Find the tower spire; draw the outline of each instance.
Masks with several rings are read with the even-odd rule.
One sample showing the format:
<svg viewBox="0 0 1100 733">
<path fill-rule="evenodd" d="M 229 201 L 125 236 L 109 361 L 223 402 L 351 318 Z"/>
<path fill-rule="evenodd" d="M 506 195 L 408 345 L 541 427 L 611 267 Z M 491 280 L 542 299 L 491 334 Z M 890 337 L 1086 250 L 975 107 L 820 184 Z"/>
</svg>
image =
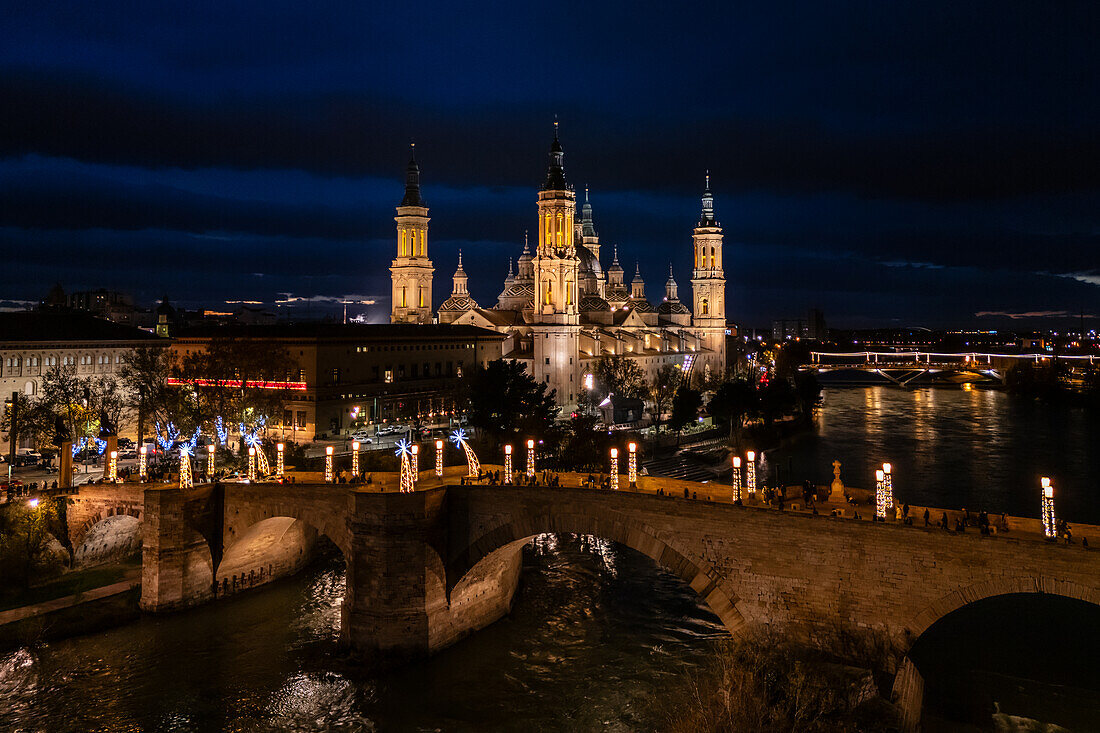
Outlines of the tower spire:
<svg viewBox="0 0 1100 733">
<path fill-rule="evenodd" d="M 563 163 L 563 150 L 559 140 L 558 131 L 559 123 L 555 116 L 554 125 L 554 138 L 551 145 L 549 155 L 550 161 L 546 179 L 542 191 L 564 190 L 567 188 Z"/>
<path fill-rule="evenodd" d="M 425 205 L 421 197 L 420 190 L 420 173 L 418 164 L 415 158 L 415 142 L 410 142 L 410 159 L 406 169 L 406 187 L 404 197 L 400 205 L 403 206 L 423 206 Z"/>
<path fill-rule="evenodd" d="M 702 207 L 701 214 L 698 226 L 702 227 L 709 226 L 719 226 L 715 218 L 713 208 L 713 196 L 710 189 L 709 172 L 708 168 L 705 177 L 705 189 L 702 198 Z"/>
</svg>

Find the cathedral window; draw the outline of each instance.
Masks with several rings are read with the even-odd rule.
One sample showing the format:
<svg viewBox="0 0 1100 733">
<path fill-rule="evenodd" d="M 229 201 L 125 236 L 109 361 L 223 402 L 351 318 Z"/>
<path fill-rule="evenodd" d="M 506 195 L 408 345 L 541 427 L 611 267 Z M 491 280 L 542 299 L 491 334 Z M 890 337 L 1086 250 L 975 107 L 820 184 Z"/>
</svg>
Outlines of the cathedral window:
<svg viewBox="0 0 1100 733">
<path fill-rule="evenodd" d="M 552 303 L 552 282 L 547 280 L 545 292 L 544 304 L 549 305 Z"/>
<path fill-rule="evenodd" d="M 713 268 L 715 267 L 715 247 L 712 246 L 710 253 L 710 267 Z"/>
<path fill-rule="evenodd" d="M 566 305 L 572 305 L 574 301 L 573 292 L 573 282 L 570 280 L 566 280 Z"/>
<path fill-rule="evenodd" d="M 407 255 L 407 232 L 404 228 L 400 230 L 399 249 L 399 256 L 403 257 Z"/>
<path fill-rule="evenodd" d="M 418 296 L 419 308 L 425 308 L 425 301 L 424 288 L 420 287 L 422 288 L 418 288 Z"/>
<path fill-rule="evenodd" d="M 708 299 L 703 299 L 701 303 L 701 311 L 702 315 L 708 315 L 709 311 L 709 303 Z"/>
<path fill-rule="evenodd" d="M 404 308 L 407 307 L 407 298 L 406 296 L 407 288 L 403 286 L 400 292 L 400 307 Z"/>
</svg>

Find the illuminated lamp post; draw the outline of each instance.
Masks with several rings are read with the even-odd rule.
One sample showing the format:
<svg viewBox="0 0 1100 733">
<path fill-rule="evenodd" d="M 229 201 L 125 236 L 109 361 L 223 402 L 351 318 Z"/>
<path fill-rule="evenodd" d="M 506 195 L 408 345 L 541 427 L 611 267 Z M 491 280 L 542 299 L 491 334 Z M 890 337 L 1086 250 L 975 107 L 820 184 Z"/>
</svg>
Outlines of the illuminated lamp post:
<svg viewBox="0 0 1100 733">
<path fill-rule="evenodd" d="M 147 478 L 147 447 L 141 446 L 139 449 L 139 477 L 141 481 L 145 481 Z"/>
<path fill-rule="evenodd" d="M 418 444 L 413 444 L 410 449 L 411 455 L 411 471 L 414 484 L 419 481 L 419 471 L 418 458 L 419 448 Z"/>
<path fill-rule="evenodd" d="M 285 469 L 284 454 L 285 445 L 281 442 L 276 444 L 276 476 L 279 478 L 283 478 Z"/>
<path fill-rule="evenodd" d="M 354 477 L 359 477 L 359 455 L 360 443 L 357 441 L 352 441 L 352 473 Z"/>
<path fill-rule="evenodd" d="M 880 521 L 884 521 L 886 516 L 885 472 L 880 469 L 876 471 L 876 516 Z"/>
<path fill-rule="evenodd" d="M 248 450 L 248 471 L 247 475 L 250 483 L 255 483 L 257 479 L 256 462 L 256 449 L 254 446 L 250 446 Z"/>
<path fill-rule="evenodd" d="M 504 474 L 503 478 L 505 484 L 513 484 L 512 475 L 513 471 L 512 460 L 512 446 L 508 443 L 504 448 L 505 457 L 504 458 Z"/>
<path fill-rule="evenodd" d="M 741 471 L 741 458 L 735 455 L 732 459 L 733 468 L 732 485 L 732 501 L 737 502 L 742 500 Z"/>
<path fill-rule="evenodd" d="M 756 453 L 753 451 L 748 451 L 746 455 L 746 488 L 749 494 L 755 496 L 756 492 Z"/>
<path fill-rule="evenodd" d="M 526 475 L 530 477 L 534 476 L 536 470 L 535 465 L 534 444 L 534 440 L 530 439 L 526 442 L 527 452 Z"/>
<path fill-rule="evenodd" d="M 118 451 L 110 451 L 107 466 L 107 480 L 113 482 L 117 481 L 117 473 Z"/>
<path fill-rule="evenodd" d="M 884 463 L 882 467 L 884 476 L 883 483 L 884 495 L 886 504 L 885 511 L 888 512 L 894 507 L 894 497 L 892 485 L 892 463 Z"/>
<path fill-rule="evenodd" d="M 618 490 L 619 486 L 618 475 L 618 449 L 614 447 L 610 449 L 610 486 L 612 490 Z"/>
<path fill-rule="evenodd" d="M 330 483 L 334 481 L 333 462 L 333 446 L 326 446 L 325 466 L 324 479 L 326 483 Z"/>
<path fill-rule="evenodd" d="M 215 465 L 215 455 L 216 447 L 213 443 L 207 446 L 207 454 L 208 458 L 207 463 L 207 473 L 211 480 L 213 480 Z"/>
<path fill-rule="evenodd" d="M 636 452 L 637 446 L 635 442 L 628 443 L 628 477 L 629 487 L 633 489 L 637 488 L 637 457 Z"/>
<path fill-rule="evenodd" d="M 1048 538 L 1056 538 L 1057 534 L 1056 518 L 1054 504 L 1054 491 L 1051 481 L 1048 477 L 1041 477 L 1042 497 L 1042 520 L 1044 535 Z"/>
<path fill-rule="evenodd" d="M 435 474 L 437 478 L 441 478 L 443 475 L 444 464 L 443 457 L 444 440 L 437 440 L 435 443 Z"/>
</svg>

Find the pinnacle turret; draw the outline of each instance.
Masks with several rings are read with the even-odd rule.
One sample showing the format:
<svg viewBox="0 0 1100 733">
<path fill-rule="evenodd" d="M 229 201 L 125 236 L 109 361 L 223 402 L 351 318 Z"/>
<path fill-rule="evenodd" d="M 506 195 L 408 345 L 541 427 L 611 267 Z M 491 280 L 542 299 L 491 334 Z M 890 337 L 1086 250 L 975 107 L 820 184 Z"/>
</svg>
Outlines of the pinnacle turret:
<svg viewBox="0 0 1100 733">
<path fill-rule="evenodd" d="M 554 126 L 554 138 L 550 147 L 549 156 L 550 160 L 546 180 L 543 186 L 543 191 L 567 190 L 563 161 L 563 149 L 558 138 L 558 123 L 555 119 Z"/>
<path fill-rule="evenodd" d="M 404 196 L 400 205 L 403 206 L 426 206 L 421 197 L 420 188 L 420 173 L 418 164 L 415 158 L 415 143 L 410 143 L 410 160 L 406 169 L 406 187 Z"/>
</svg>

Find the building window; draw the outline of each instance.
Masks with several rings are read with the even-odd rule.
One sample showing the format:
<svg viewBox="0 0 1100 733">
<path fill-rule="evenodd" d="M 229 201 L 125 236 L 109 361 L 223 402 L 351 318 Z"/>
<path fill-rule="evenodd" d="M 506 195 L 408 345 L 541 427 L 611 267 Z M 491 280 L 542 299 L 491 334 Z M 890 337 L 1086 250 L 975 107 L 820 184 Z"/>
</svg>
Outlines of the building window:
<svg viewBox="0 0 1100 733">
<path fill-rule="evenodd" d="M 305 428 L 306 424 L 306 411 L 297 411 L 296 413 L 295 428 Z"/>
<path fill-rule="evenodd" d="M 458 361 L 457 366 L 457 376 L 461 378 L 463 375 L 463 363 L 462 361 Z"/>
<path fill-rule="evenodd" d="M 550 359 L 551 358 L 547 357 L 545 359 L 545 364 L 548 365 L 550 364 Z"/>
<path fill-rule="evenodd" d="M 414 379 L 418 377 L 418 364 L 415 363 L 411 365 L 411 377 Z"/>
<path fill-rule="evenodd" d="M 386 369 L 384 373 L 384 379 L 385 383 L 391 383 L 394 381 L 392 369 Z"/>
<path fill-rule="evenodd" d="M 425 305 L 425 301 L 424 288 L 419 286 L 418 291 L 418 299 L 419 307 L 422 308 L 426 307 Z"/>
<path fill-rule="evenodd" d="M 298 381 L 304 383 L 306 380 L 306 374 L 305 369 L 299 369 L 298 376 Z"/>
<path fill-rule="evenodd" d="M 340 380 L 340 367 L 335 367 L 332 371 L 332 384 L 339 384 Z"/>
<path fill-rule="evenodd" d="M 406 292 L 407 288 L 403 286 L 400 292 L 400 307 L 404 308 L 407 307 Z"/>
<path fill-rule="evenodd" d="M 709 312 L 709 304 L 708 300 L 704 298 L 701 304 L 701 309 L 702 315 L 707 315 Z"/>
</svg>

